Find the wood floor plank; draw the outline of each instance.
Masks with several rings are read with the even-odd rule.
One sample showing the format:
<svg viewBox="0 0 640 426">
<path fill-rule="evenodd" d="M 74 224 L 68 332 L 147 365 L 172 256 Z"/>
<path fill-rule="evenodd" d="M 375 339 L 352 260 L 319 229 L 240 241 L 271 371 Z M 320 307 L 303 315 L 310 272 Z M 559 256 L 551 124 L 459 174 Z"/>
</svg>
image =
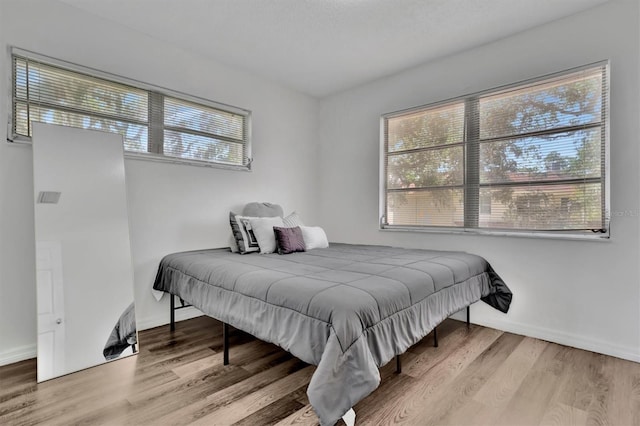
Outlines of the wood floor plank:
<svg viewBox="0 0 640 426">
<path fill-rule="evenodd" d="M 226 406 L 222 407 L 214 412 L 195 421 L 191 424 L 207 426 L 214 423 L 225 425 L 229 425 L 239 421 L 272 403 L 276 400 L 301 387 L 300 384 L 305 390 L 315 369 L 316 368 L 309 366 L 254 392 L 239 399 Z"/>
<path fill-rule="evenodd" d="M 439 347 L 434 347 L 428 336 L 416 346 L 422 346 L 422 351 L 417 351 L 410 347 L 409 352 L 414 354 L 423 355 L 416 358 L 414 362 L 409 365 L 403 370 L 407 376 L 420 377 L 447 358 L 453 348 L 457 348 L 466 342 L 473 339 L 473 335 L 481 330 L 479 327 L 472 327 L 469 331 L 464 327 L 459 327 L 443 336 L 440 332 Z"/>
<path fill-rule="evenodd" d="M 165 326 L 139 332 L 141 350 L 138 355 L 37 384 L 35 359 L 0 367 L 0 425 L 142 425 L 239 424 L 318 425 L 318 420 L 306 397 L 306 389 L 315 368 L 306 364 L 274 345 L 260 341 L 238 330 L 231 329 L 231 365 L 222 366 L 222 324 L 208 317 L 200 317 L 178 323 L 174 333 Z M 409 349 L 402 357 L 403 373 L 396 375 L 394 359 L 380 369 L 381 383 L 378 389 L 355 406 L 357 425 L 548 425 L 640 425 L 640 364 L 473 325 L 468 330 L 463 322 L 447 320 L 438 329 L 440 345 L 434 349 L 430 336 Z"/>
<path fill-rule="evenodd" d="M 169 368 L 210 356 L 214 352 L 207 346 L 203 346 L 201 347 L 194 347 L 186 348 L 180 347 L 174 351 L 163 354 L 156 354 L 142 352 L 137 356 L 138 360 L 138 372 L 143 373 L 150 369 L 152 371 L 160 369 Z"/>
<path fill-rule="evenodd" d="M 286 358 L 290 359 L 294 357 L 272 344 L 268 343 L 252 338 L 252 340 L 244 344 L 239 345 L 230 349 L 230 363 L 233 365 L 238 365 L 244 367 L 242 368 L 249 372 L 253 372 L 262 371 L 270 365 L 277 365 L 279 362 L 271 363 L 265 357 L 275 352 L 277 352 L 285 356 L 280 358 L 282 359 Z M 263 356 L 256 358 L 255 353 L 259 353 L 266 356 Z"/>
<path fill-rule="evenodd" d="M 174 373 L 179 377 L 182 378 L 205 371 L 213 366 L 221 365 L 223 362 L 223 353 L 215 353 L 212 351 L 211 355 L 206 357 L 201 358 L 188 363 L 177 366 L 171 370 Z"/>
<path fill-rule="evenodd" d="M 587 424 L 588 413 L 585 411 L 556 401 L 547 409 L 546 409 L 543 417 L 540 423 L 541 426 L 582 426 Z"/>
<path fill-rule="evenodd" d="M 234 426 L 245 426 L 266 425 L 270 425 L 274 424 L 305 406 L 299 402 L 300 396 L 305 394 L 305 389 L 300 388 L 290 393 L 261 409 L 235 423 Z"/>
<path fill-rule="evenodd" d="M 626 376 L 628 373 L 628 369 L 633 369 L 633 374 L 631 378 L 631 393 L 629 411 L 624 413 L 623 417 L 624 421 L 630 420 L 630 423 L 636 425 L 640 424 L 640 366 L 634 363 L 627 361 L 619 360 L 619 367 L 616 371 L 616 377 Z"/>
<path fill-rule="evenodd" d="M 425 425 L 438 425 L 451 412 L 456 411 L 469 400 L 476 395 L 480 388 L 484 386 L 522 345 L 523 337 L 507 333 L 503 333 L 479 355 L 456 377 L 452 383 L 432 398 L 430 403 L 407 418 L 407 423 L 418 422 Z"/>
<path fill-rule="evenodd" d="M 318 419 L 311 405 L 309 404 L 298 410 L 287 417 L 282 419 L 274 425 L 276 426 L 316 426 L 318 423 Z M 357 417 L 355 421 L 358 421 Z"/>
<path fill-rule="evenodd" d="M 262 357 L 255 359 L 255 353 L 267 354 L 271 351 L 278 352 L 278 358 L 286 357 L 289 359 L 293 357 L 290 354 L 284 353 L 279 348 L 259 340 L 254 339 L 245 343 L 239 344 L 233 347 L 233 352 L 231 360 L 231 365 L 242 366 L 245 370 L 251 373 L 264 369 L 266 363 Z M 203 357 L 187 363 L 182 363 L 178 366 L 171 369 L 176 375 L 183 377 L 194 374 L 211 367 L 223 364 L 223 353 L 211 351 L 209 356 Z M 246 363 L 251 363 L 251 368 L 245 368 L 244 367 Z"/>
<path fill-rule="evenodd" d="M 100 404 L 95 404 L 95 408 L 91 410 L 87 410 L 86 414 L 78 414 L 75 410 L 71 410 L 48 420 L 46 424 L 63 426 L 72 425 L 96 425 L 121 424 L 113 422 L 116 420 L 114 413 L 118 413 L 124 416 L 133 409 L 132 405 L 125 399 L 118 398 L 113 400 L 113 402 L 106 403 L 102 400 Z"/>
<path fill-rule="evenodd" d="M 35 358 L 4 366 L 0 370 L 0 383 L 2 383 L 3 387 L 10 387 L 16 385 L 20 385 L 26 382 L 35 381 L 36 379 L 36 367 L 37 367 Z"/>
<path fill-rule="evenodd" d="M 487 407 L 498 408 L 503 408 L 520 386 L 527 373 L 540 356 L 548 343 L 535 339 L 525 337 L 519 345 L 508 357 L 491 377 L 472 398 Z"/>
<path fill-rule="evenodd" d="M 546 411 L 550 405 L 551 397 L 558 385 L 559 381 L 559 377 L 548 372 L 532 370 L 526 376 L 518 390 L 502 412 L 493 417 L 493 422 L 496 426 L 501 425 L 507 426 L 518 425 L 538 425 L 542 420 Z"/>
<path fill-rule="evenodd" d="M 239 367 L 214 367 L 202 376 L 191 377 L 177 380 L 174 386 L 170 386 L 162 392 L 147 394 L 146 398 L 139 395 L 129 399 L 133 406 L 134 410 L 125 416 L 123 424 L 133 425 L 158 423 L 158 419 L 184 406 L 186 402 L 206 398 L 207 395 L 225 388 L 248 377 L 247 373 Z M 166 392 L 170 393 L 170 399 Z"/>
<path fill-rule="evenodd" d="M 292 355 L 278 348 L 272 351 L 274 352 L 266 351 L 260 358 L 249 363 L 244 364 L 243 368 L 250 373 L 254 374 L 276 366 L 280 364 L 293 358 Z"/>
<path fill-rule="evenodd" d="M 175 410 L 157 419 L 161 424 L 182 425 L 187 425 L 213 412 L 220 407 L 225 406 L 282 378 L 294 372 L 306 367 L 306 363 L 294 358 L 286 361 L 272 368 L 256 374 L 252 375 L 246 379 L 218 391 L 210 394 L 205 397 L 185 403 L 181 408 Z"/>
<path fill-rule="evenodd" d="M 438 368 L 430 368 L 407 392 L 412 398 L 406 398 L 406 394 L 393 395 L 384 405 L 372 407 L 371 411 L 360 416 L 360 425 L 373 425 L 382 423 L 389 424 L 395 424 L 399 423 L 412 424 L 406 419 L 413 419 L 417 414 L 422 412 L 423 407 L 428 406 L 440 391 L 453 382 L 456 377 L 497 339 L 503 333 L 493 329 L 483 328 L 477 331 L 474 339 L 470 339 L 438 364 Z"/>
<path fill-rule="evenodd" d="M 623 424 L 638 425 L 640 421 L 640 364 L 614 358 L 595 355 L 602 361 L 602 375 L 598 377 L 598 381 L 594 384 L 593 395 L 588 409 L 589 424 Z"/>
<path fill-rule="evenodd" d="M 594 353 L 582 351 L 572 353 L 571 362 L 567 367 L 570 371 L 568 375 L 567 384 L 563 387 L 562 391 L 557 398 L 561 403 L 584 411 L 588 409 L 599 386 L 603 386 L 602 379 L 603 376 L 604 358 Z"/>
<path fill-rule="evenodd" d="M 445 426 L 476 425 L 494 425 L 493 419 L 495 415 L 495 410 L 491 409 L 483 404 L 471 398 L 465 402 L 465 404 L 455 410 L 450 411 L 446 416 L 441 419 L 440 425 Z"/>
<path fill-rule="evenodd" d="M 377 390 L 358 403 L 354 408 L 358 417 L 358 424 L 368 421 L 375 423 L 375 419 L 379 416 L 378 412 L 380 407 L 387 406 L 392 400 L 400 395 L 409 395 L 415 387 L 415 383 L 416 379 L 410 376 L 403 374 L 399 374 L 384 378 Z"/>
<path fill-rule="evenodd" d="M 37 391 L 23 396 L 22 408 L 3 415 L 2 419 L 8 422 L 15 422 L 26 414 L 36 423 L 51 422 L 54 418 L 63 416 L 76 410 L 78 406 L 84 407 L 85 405 L 94 406 L 91 402 L 109 403 L 118 397 L 112 391 L 122 386 L 121 379 L 126 381 L 134 377 L 135 363 L 135 356 L 105 364 L 99 368 L 95 367 L 44 382 L 37 385 Z M 65 392 L 60 392 L 61 388 L 65 388 Z"/>
<path fill-rule="evenodd" d="M 607 364 L 614 364 L 614 382 L 617 383 L 623 378 L 628 380 L 628 387 L 622 389 L 618 395 L 623 399 L 625 394 L 629 403 L 622 408 L 617 410 L 621 422 L 627 421 L 631 424 L 640 425 L 640 364 L 624 360 L 607 357 Z M 611 395 L 612 401 L 616 395 Z"/>
<path fill-rule="evenodd" d="M 470 395 L 473 389 L 472 385 L 468 385 L 449 397 L 452 400 L 459 400 L 458 405 L 449 410 L 440 420 L 440 424 L 453 425 L 459 424 L 466 418 L 474 418 L 477 424 L 495 424 L 494 418 L 502 412 L 517 390 L 528 373 L 548 344 L 537 339 L 523 338 L 510 354 L 506 345 L 502 350 L 508 357 L 496 368 L 492 371 L 484 371 L 490 374 L 474 395 Z M 467 380 L 471 383 L 478 378 L 460 376 L 459 380 Z M 476 370 L 475 366 L 471 365 L 469 370 Z M 465 393 L 472 397 L 465 399 Z"/>
<path fill-rule="evenodd" d="M 133 405 L 145 405 L 157 401 L 161 403 L 169 393 L 177 397 L 181 393 L 186 392 L 195 397 L 198 389 L 205 396 L 245 379 L 251 376 L 241 368 L 236 366 L 224 366 L 220 364 L 202 370 L 197 373 L 174 380 L 163 385 L 152 388 L 145 392 L 137 392 L 127 398 Z"/>
</svg>

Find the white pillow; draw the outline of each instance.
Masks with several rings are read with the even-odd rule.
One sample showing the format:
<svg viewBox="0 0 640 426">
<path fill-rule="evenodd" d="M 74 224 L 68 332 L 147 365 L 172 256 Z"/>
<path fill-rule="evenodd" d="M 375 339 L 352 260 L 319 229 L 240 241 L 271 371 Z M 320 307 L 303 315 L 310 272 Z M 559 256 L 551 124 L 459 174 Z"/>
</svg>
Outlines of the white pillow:
<svg viewBox="0 0 640 426">
<path fill-rule="evenodd" d="M 294 211 L 289 215 L 283 219 L 284 227 L 292 228 L 298 226 L 304 226 L 304 224 L 301 219 L 297 212 Z"/>
<path fill-rule="evenodd" d="M 304 226 L 300 226 L 305 244 L 305 249 L 309 250 L 317 248 L 327 248 L 329 245 L 327 237 L 325 231 L 320 227 Z"/>
<path fill-rule="evenodd" d="M 276 241 L 274 229 L 274 226 L 283 227 L 283 219 L 280 217 L 266 217 L 262 218 L 253 218 L 249 220 L 250 224 L 259 246 L 261 254 L 268 254 L 276 251 Z"/>
</svg>

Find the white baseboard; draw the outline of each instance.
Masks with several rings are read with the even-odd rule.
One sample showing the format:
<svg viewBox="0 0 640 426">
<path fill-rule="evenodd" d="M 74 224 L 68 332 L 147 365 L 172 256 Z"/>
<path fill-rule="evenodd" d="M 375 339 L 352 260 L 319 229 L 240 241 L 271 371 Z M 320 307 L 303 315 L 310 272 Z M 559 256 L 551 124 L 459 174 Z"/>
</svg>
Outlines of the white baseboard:
<svg viewBox="0 0 640 426">
<path fill-rule="evenodd" d="M 472 314 L 472 322 L 479 325 L 493 328 L 515 334 L 536 338 L 566 346 L 573 347 L 607 355 L 640 363 L 640 348 L 631 348 L 606 342 L 597 341 L 579 336 L 531 325 L 508 321 L 485 319 L 478 320 Z M 143 330 L 159 326 L 169 324 L 168 313 L 164 315 L 158 315 L 142 319 L 138 321 L 138 329 Z M 195 308 L 191 307 L 176 311 L 176 321 L 181 321 L 203 315 L 203 313 Z M 463 310 L 452 315 L 451 318 L 462 321 L 466 321 L 466 315 Z"/>
<path fill-rule="evenodd" d="M 640 348 L 631 348 L 606 342 L 598 341 L 559 331 L 516 322 L 485 319 L 478 320 L 472 316 L 472 323 L 516 334 L 539 339 L 563 345 L 607 355 L 640 363 Z M 159 315 L 142 319 L 138 321 L 138 329 L 142 330 L 168 324 L 168 313 L 165 315 Z M 203 315 L 203 313 L 195 308 L 191 307 L 176 311 L 176 321 L 181 321 Z M 466 316 L 462 310 L 451 317 L 451 318 L 462 321 L 466 321 Z"/>
<path fill-rule="evenodd" d="M 23 346 L 0 352 L 0 366 L 6 365 L 37 357 L 37 346 L 34 342 L 34 344 Z M 167 312 L 164 314 L 156 315 L 152 317 L 143 318 L 139 318 L 137 322 L 138 330 L 143 330 L 160 326 L 165 325 L 169 323 L 169 313 Z M 176 321 L 180 321 L 196 317 L 203 315 L 203 313 L 195 308 L 190 307 L 176 311 Z"/>
<path fill-rule="evenodd" d="M 35 344 L 18 347 L 7 351 L 0 352 L 0 366 L 6 365 L 25 360 L 37 357 L 37 348 L 36 344 Z"/>
<path fill-rule="evenodd" d="M 590 339 L 554 330 L 508 321 L 499 321 L 483 319 L 479 321 L 472 316 L 472 323 L 493 328 L 503 331 L 535 338 L 559 344 L 578 348 L 640 363 L 640 348 L 631 348 Z M 0 352 L 0 366 L 37 357 L 37 348 L 35 343 Z M 138 319 L 138 330 L 144 330 L 168 324 L 169 317 L 168 313 Z M 204 314 L 195 308 L 191 307 L 176 311 L 176 322 L 200 316 Z M 465 320 L 462 314 L 458 315 L 454 314 L 453 319 Z"/>
<path fill-rule="evenodd" d="M 640 348 L 627 347 L 607 342 L 594 340 L 580 336 L 559 331 L 515 322 L 486 319 L 478 320 L 472 316 L 472 323 L 516 334 L 535 338 L 559 344 L 615 357 L 636 362 L 640 362 Z"/>
<path fill-rule="evenodd" d="M 165 313 L 141 318 L 137 318 L 137 325 L 138 331 L 144 330 L 168 324 L 170 322 L 168 308 Z M 188 307 L 186 308 L 177 310 L 175 314 L 175 321 L 182 321 L 204 315 L 201 311 L 193 307 Z"/>
</svg>

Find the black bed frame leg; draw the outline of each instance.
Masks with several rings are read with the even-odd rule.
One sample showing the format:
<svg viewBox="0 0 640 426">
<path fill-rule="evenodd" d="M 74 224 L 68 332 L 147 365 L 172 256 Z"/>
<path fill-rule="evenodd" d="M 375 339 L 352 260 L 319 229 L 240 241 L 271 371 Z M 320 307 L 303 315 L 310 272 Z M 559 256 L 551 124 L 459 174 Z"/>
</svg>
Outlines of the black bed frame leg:
<svg viewBox="0 0 640 426">
<path fill-rule="evenodd" d="M 436 325 L 433 330 L 433 343 L 434 347 L 438 347 L 437 327 Z"/>
<path fill-rule="evenodd" d="M 175 299 L 174 295 L 170 294 L 170 331 L 175 331 Z"/>
<path fill-rule="evenodd" d="M 400 374 L 402 371 L 402 367 L 401 362 L 400 355 L 396 355 L 396 374 Z"/>
<path fill-rule="evenodd" d="M 228 338 L 229 334 L 229 327 L 227 323 L 223 323 L 223 365 L 228 365 L 229 363 L 229 342 Z"/>
<path fill-rule="evenodd" d="M 467 328 L 470 328 L 470 306 L 467 306 L 466 311 L 466 324 Z"/>
</svg>

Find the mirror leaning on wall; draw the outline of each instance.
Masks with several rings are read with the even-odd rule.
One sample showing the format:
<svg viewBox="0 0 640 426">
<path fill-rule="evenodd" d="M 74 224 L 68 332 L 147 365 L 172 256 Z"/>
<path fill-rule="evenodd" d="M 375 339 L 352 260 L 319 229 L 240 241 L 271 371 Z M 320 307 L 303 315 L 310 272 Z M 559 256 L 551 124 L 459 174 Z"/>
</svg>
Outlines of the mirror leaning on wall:
<svg viewBox="0 0 640 426">
<path fill-rule="evenodd" d="M 115 134 L 33 122 L 33 155 L 34 175 L 38 336 L 38 382 L 47 380 L 129 355 L 137 353 L 137 335 L 133 297 L 133 270 L 130 246 L 122 136 Z"/>
</svg>

